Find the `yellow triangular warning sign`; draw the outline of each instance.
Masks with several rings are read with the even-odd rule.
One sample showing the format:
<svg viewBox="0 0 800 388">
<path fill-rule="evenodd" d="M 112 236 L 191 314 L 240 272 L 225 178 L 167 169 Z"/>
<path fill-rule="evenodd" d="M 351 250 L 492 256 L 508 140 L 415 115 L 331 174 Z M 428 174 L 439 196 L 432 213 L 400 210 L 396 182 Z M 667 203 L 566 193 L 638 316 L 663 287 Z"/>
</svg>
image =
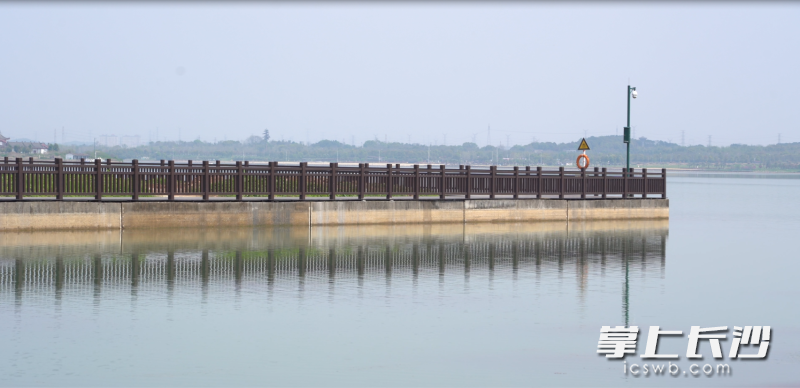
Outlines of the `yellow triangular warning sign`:
<svg viewBox="0 0 800 388">
<path fill-rule="evenodd" d="M 586 142 L 585 138 L 582 138 L 578 150 L 590 150 L 590 147 L 589 147 L 587 142 Z"/>
</svg>

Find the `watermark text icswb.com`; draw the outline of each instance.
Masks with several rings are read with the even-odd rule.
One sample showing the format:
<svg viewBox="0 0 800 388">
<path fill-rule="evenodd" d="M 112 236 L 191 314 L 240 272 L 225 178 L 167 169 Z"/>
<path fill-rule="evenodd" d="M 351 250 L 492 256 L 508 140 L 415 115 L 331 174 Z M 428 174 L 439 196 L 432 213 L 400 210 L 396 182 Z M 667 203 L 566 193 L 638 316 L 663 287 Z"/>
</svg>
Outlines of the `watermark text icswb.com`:
<svg viewBox="0 0 800 388">
<path fill-rule="evenodd" d="M 623 373 L 635 376 L 644 375 L 642 376 L 657 375 L 664 375 L 668 374 L 674 376 L 680 375 L 682 370 L 678 365 L 670 362 L 666 364 L 645 363 L 641 365 L 637 364 L 632 364 L 628 365 L 627 361 L 623 361 Z M 716 364 L 716 371 L 713 364 L 706 364 L 702 365 L 696 364 L 692 364 L 686 369 L 694 376 L 711 376 L 715 374 L 720 375 L 729 375 L 732 373 L 729 364 Z M 683 375 L 687 375 L 686 370 L 683 370 Z"/>
<path fill-rule="evenodd" d="M 728 359 L 763 359 L 767 357 L 771 338 L 771 326 L 734 326 L 733 338 L 728 354 Z M 694 376 L 731 375 L 732 371 L 728 364 L 720 363 L 714 365 L 710 364 L 691 364 L 685 371 L 677 364 L 670 362 L 666 364 L 660 363 L 629 363 L 626 359 L 623 363 L 623 373 L 635 376 L 664 375 L 676 376 L 681 374 L 688 376 L 687 371 Z M 606 355 L 607 359 L 623 359 L 626 355 L 636 353 L 637 339 L 639 330 L 638 326 L 619 326 L 613 327 L 602 325 L 597 353 Z M 728 326 L 710 327 L 691 326 L 688 337 L 688 344 L 686 352 L 686 359 L 702 359 L 702 355 L 697 352 L 699 340 L 708 340 L 714 359 L 722 359 L 723 355 L 720 340 L 727 338 Z M 650 326 L 645 351 L 638 356 L 643 360 L 652 359 L 679 359 L 679 354 L 657 354 L 659 336 L 683 336 L 683 331 L 677 330 L 672 331 L 660 330 L 660 326 Z M 743 348 L 758 348 L 755 353 L 743 353 Z"/>
</svg>

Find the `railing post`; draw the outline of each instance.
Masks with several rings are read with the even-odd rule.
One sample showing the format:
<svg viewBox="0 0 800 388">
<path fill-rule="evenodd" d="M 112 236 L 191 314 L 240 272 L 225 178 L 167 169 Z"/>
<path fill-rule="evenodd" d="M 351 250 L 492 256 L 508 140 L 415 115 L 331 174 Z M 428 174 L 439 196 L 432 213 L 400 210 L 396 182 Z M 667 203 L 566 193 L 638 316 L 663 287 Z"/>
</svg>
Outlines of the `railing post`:
<svg viewBox="0 0 800 388">
<path fill-rule="evenodd" d="M 250 170 L 249 169 L 249 161 L 245 160 L 247 161 L 243 161 L 242 173 L 241 178 L 241 188 L 242 196 L 246 190 L 247 192 L 246 181 L 247 175 Z M 252 185 L 250 188 L 252 193 Z"/>
<path fill-rule="evenodd" d="M 525 172 L 526 182 L 528 182 L 527 187 L 530 187 L 530 173 L 531 169 L 530 166 L 526 166 Z M 522 190 L 520 190 L 520 193 L 522 193 Z"/>
<path fill-rule="evenodd" d="M 55 158 L 56 168 L 55 184 L 56 198 L 58 201 L 63 200 L 63 179 L 64 181 L 63 174 L 63 162 L 61 158 Z"/>
<path fill-rule="evenodd" d="M 140 187 L 139 168 L 139 164 L 137 159 L 132 159 L 132 182 L 131 186 L 132 194 L 132 201 L 139 201 Z"/>
<path fill-rule="evenodd" d="M 307 162 L 300 162 L 300 165 L 301 171 L 299 183 L 300 187 L 300 200 L 305 200 L 306 198 L 307 186 L 306 188 L 307 180 L 307 175 L 306 177 L 307 172 L 306 167 L 307 169 Z"/>
<path fill-rule="evenodd" d="M 17 191 L 16 196 L 16 200 L 22 200 L 24 192 L 25 184 L 24 180 L 23 165 L 22 158 L 16 158 L 17 179 L 16 180 L 17 185 L 16 190 Z"/>
<path fill-rule="evenodd" d="M 398 182 L 401 188 L 401 190 L 405 189 L 407 192 L 407 178 L 402 175 L 401 165 L 402 164 L 398 163 L 394 165 L 395 170 L 395 174 L 399 175 L 398 176 Z"/>
<path fill-rule="evenodd" d="M 490 166 L 490 199 L 494 199 L 495 197 L 496 170 L 497 166 Z"/>
<path fill-rule="evenodd" d="M 107 157 L 106 162 L 107 167 L 105 171 L 108 173 L 110 173 L 113 171 L 111 167 L 111 159 Z M 109 175 L 113 177 L 114 175 L 107 174 L 105 175 Z M 105 187 L 103 187 L 103 190 L 105 190 Z M 113 193 L 113 188 L 111 188 L 112 190 Z"/>
<path fill-rule="evenodd" d="M 586 170 L 585 168 L 581 168 L 581 175 L 582 181 L 581 179 L 582 188 L 581 195 L 581 199 L 585 199 L 586 197 Z"/>
<path fill-rule="evenodd" d="M 360 200 L 364 200 L 365 196 L 365 184 L 366 186 L 365 177 L 365 168 L 366 164 L 364 163 L 359 163 L 359 168 L 358 191 L 358 199 Z"/>
<path fill-rule="evenodd" d="M 425 177 L 426 183 L 424 187 L 426 188 L 428 193 L 432 192 L 431 188 L 436 184 L 432 182 L 431 176 L 432 177 L 433 176 L 432 171 L 432 164 L 427 164 L 426 166 Z"/>
<path fill-rule="evenodd" d="M 445 199 L 446 191 L 445 183 L 446 179 L 446 165 L 442 164 L 443 165 L 440 165 L 440 199 Z"/>
<path fill-rule="evenodd" d="M 102 190 L 103 186 L 102 177 L 102 163 L 101 159 L 94 159 L 95 165 L 95 201 L 102 201 Z"/>
<path fill-rule="evenodd" d="M 602 174 L 603 184 L 602 197 L 603 199 L 607 198 L 607 189 L 608 191 L 607 184 L 607 168 L 603 167 L 605 168 L 602 168 Z"/>
<path fill-rule="evenodd" d="M 647 198 L 647 191 L 648 193 L 647 186 L 647 168 L 643 168 L 642 171 L 643 184 L 642 187 L 642 198 Z"/>
<path fill-rule="evenodd" d="M 243 176 L 242 161 L 236 161 L 236 177 L 235 181 L 236 201 L 242 201 L 243 197 L 242 193 L 243 191 Z"/>
<path fill-rule="evenodd" d="M 513 198 L 518 200 L 519 196 L 519 168 L 518 166 L 514 166 L 514 179 Z"/>
<path fill-rule="evenodd" d="M 465 199 L 470 199 L 471 197 L 472 187 L 471 170 L 471 166 L 467 164 L 466 169 L 466 192 Z"/>
<path fill-rule="evenodd" d="M 459 168 L 458 177 L 456 181 L 458 183 L 456 186 L 456 191 L 457 193 L 466 192 L 465 187 L 463 184 L 463 179 L 461 178 L 464 173 L 463 174 L 464 169 L 464 165 L 459 165 Z"/>
<path fill-rule="evenodd" d="M 628 198 L 628 181 L 629 169 L 627 168 L 623 168 L 624 173 L 623 174 L 624 179 L 623 180 L 623 198 Z"/>
<path fill-rule="evenodd" d="M 391 201 L 392 197 L 392 164 L 387 164 L 386 167 L 386 188 L 387 192 L 386 199 Z"/>
<path fill-rule="evenodd" d="M 594 169 L 593 173 L 591 177 L 594 178 L 593 181 L 596 181 L 596 179 L 599 175 L 599 169 L 598 167 L 594 167 Z M 593 196 L 596 197 L 600 194 L 597 193 L 597 190 L 593 190 Z"/>
<path fill-rule="evenodd" d="M 337 182 L 337 173 L 338 163 L 330 163 L 330 167 L 331 169 L 329 181 L 330 189 L 330 200 L 336 200 Z"/>
<path fill-rule="evenodd" d="M 165 181 L 164 188 L 165 192 L 168 192 L 167 186 L 167 182 L 169 178 L 169 171 L 164 172 L 164 168 L 163 167 L 167 166 L 167 164 L 166 160 L 160 160 L 160 165 L 162 168 L 158 170 L 160 174 L 161 173 L 164 174 L 164 183 Z"/>
<path fill-rule="evenodd" d="M 277 161 L 268 162 L 270 167 L 269 172 L 268 185 L 269 195 L 268 199 L 271 201 L 275 201 L 276 185 L 276 175 L 278 163 Z"/>
<path fill-rule="evenodd" d="M 201 188 L 203 195 L 202 200 L 206 202 L 210 200 L 210 177 L 209 170 L 210 166 L 208 161 L 202 161 L 202 170 L 203 176 L 202 174 Z"/>
<path fill-rule="evenodd" d="M 563 167 L 559 167 L 559 199 L 564 199 L 565 185 L 564 167 L 562 166 Z"/>
<path fill-rule="evenodd" d="M 425 187 L 427 188 L 427 192 L 430 193 L 432 191 L 431 189 L 435 184 L 432 179 L 433 173 L 432 168 L 432 164 L 427 164 L 427 166 L 425 174 L 426 183 Z"/>
<path fill-rule="evenodd" d="M 414 185 L 413 183 L 414 189 L 414 193 L 413 197 L 414 201 L 419 199 L 419 165 L 415 163 L 414 168 Z"/>
<path fill-rule="evenodd" d="M 174 201 L 175 193 L 175 185 L 174 164 L 174 160 L 168 160 L 168 177 L 167 181 L 168 191 L 168 201 Z"/>
<path fill-rule="evenodd" d="M 663 189 L 662 194 L 662 198 L 667 198 L 667 169 L 665 168 L 662 169 Z"/>
<path fill-rule="evenodd" d="M 85 166 L 86 166 L 86 162 L 85 158 L 80 158 L 80 166 L 77 170 L 81 173 L 83 173 L 88 171 Z M 77 191 L 82 192 L 88 191 L 87 183 L 78 181 L 81 182 L 76 184 L 77 187 Z"/>
<path fill-rule="evenodd" d="M 183 178 L 184 182 L 188 181 L 190 184 L 188 192 L 192 193 L 196 192 L 200 194 L 202 199 L 202 178 L 197 179 L 195 171 L 196 168 L 194 164 L 193 160 L 188 160 L 188 167 L 187 171 L 188 175 L 184 175 Z M 195 180 L 199 181 L 199 184 L 195 190 L 194 184 Z M 202 162 L 200 165 L 202 166 Z"/>
<path fill-rule="evenodd" d="M 538 165 L 536 169 L 537 173 L 537 193 L 536 197 L 537 199 L 541 199 L 542 197 L 543 189 L 542 182 L 543 184 L 542 173 L 542 167 Z"/>
<path fill-rule="evenodd" d="M 163 166 L 164 168 L 166 165 L 166 161 L 162 159 L 161 161 L 160 159 L 160 166 L 163 168 L 158 169 L 159 174 L 163 174 L 164 178 L 164 192 L 169 192 L 168 187 L 169 175 L 168 170 L 165 174 Z"/>
</svg>

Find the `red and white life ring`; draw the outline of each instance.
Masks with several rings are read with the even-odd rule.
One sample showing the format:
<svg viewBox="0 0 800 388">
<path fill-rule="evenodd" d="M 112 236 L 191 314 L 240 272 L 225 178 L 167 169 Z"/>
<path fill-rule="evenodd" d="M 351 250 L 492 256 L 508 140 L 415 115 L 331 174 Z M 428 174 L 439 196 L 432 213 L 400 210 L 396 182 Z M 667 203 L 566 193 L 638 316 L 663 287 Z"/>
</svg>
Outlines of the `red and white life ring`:
<svg viewBox="0 0 800 388">
<path fill-rule="evenodd" d="M 576 162 L 576 164 L 579 169 L 587 169 L 589 166 L 590 162 L 589 157 L 585 154 L 581 154 L 577 157 Z M 581 167 L 581 159 L 585 159 L 585 165 Z"/>
</svg>

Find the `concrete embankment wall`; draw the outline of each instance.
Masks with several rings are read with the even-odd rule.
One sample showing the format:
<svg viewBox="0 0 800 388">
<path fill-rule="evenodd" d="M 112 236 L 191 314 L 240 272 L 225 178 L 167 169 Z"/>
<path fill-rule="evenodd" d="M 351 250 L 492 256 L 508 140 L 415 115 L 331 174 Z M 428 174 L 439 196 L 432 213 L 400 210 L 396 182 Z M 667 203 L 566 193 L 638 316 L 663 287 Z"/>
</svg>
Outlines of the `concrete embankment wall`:
<svg viewBox="0 0 800 388">
<path fill-rule="evenodd" d="M 87 229 L 118 229 L 122 227 L 120 203 L 78 202 L 2 202 L 0 206 L 0 230 L 64 230 Z"/>
<path fill-rule="evenodd" d="M 310 226 L 451 223 L 471 223 L 614 220 L 668 219 L 669 215 L 669 199 L 580 200 L 524 199 L 499 199 L 494 200 L 354 201 L 322 202 L 127 202 L 118 203 L 78 202 L 12 202 L 0 203 L 0 230 L 56 230 L 164 228 L 258 226 Z"/>
</svg>

